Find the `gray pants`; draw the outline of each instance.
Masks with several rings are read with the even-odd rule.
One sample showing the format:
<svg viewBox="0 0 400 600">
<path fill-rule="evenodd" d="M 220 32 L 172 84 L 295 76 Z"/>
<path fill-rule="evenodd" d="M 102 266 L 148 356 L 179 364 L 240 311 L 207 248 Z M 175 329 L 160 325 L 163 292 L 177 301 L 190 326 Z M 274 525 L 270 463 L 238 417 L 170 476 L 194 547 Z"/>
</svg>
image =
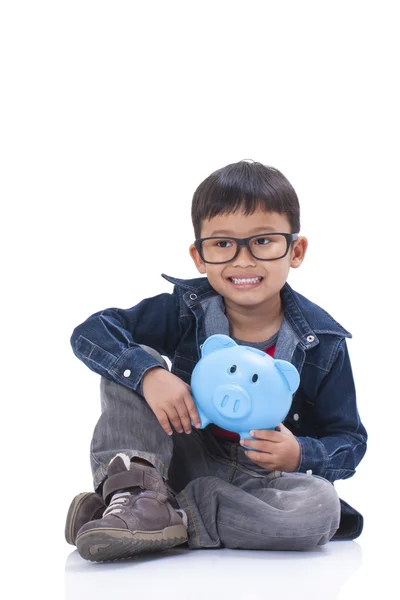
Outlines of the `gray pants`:
<svg viewBox="0 0 400 600">
<path fill-rule="evenodd" d="M 99 490 L 106 474 L 108 464 L 117 453 L 124 452 L 130 457 L 139 456 L 151 462 L 165 479 L 168 487 L 176 497 L 176 501 L 188 516 L 189 548 L 231 548 L 273 550 L 303 550 L 327 543 L 338 529 L 340 516 L 340 501 L 332 484 L 323 478 L 300 473 L 268 472 L 250 461 L 239 444 L 217 439 L 206 429 L 167 436 L 143 397 L 129 389 L 102 377 L 101 382 L 101 397 L 102 413 L 94 432 L 91 448 L 91 461 L 95 490 Z"/>
</svg>

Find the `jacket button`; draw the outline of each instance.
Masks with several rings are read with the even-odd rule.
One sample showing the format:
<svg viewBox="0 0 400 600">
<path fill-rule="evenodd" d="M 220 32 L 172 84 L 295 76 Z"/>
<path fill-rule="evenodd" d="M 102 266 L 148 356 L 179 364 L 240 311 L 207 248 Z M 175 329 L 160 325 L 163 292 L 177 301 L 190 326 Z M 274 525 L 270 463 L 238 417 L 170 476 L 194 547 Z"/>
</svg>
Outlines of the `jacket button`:
<svg viewBox="0 0 400 600">
<path fill-rule="evenodd" d="M 197 295 L 193 293 L 192 294 L 191 293 L 189 297 L 191 300 L 195 300 L 197 297 Z"/>
<path fill-rule="evenodd" d="M 307 342 L 312 343 L 315 339 L 315 337 L 311 335 L 310 335 L 308 336 L 307 337 Z"/>
<path fill-rule="evenodd" d="M 296 412 L 294 415 L 293 413 L 293 419 L 294 421 L 298 421 L 299 420 L 299 416 Z"/>
<path fill-rule="evenodd" d="M 127 378 L 130 377 L 131 374 L 131 370 L 127 369 L 123 372 L 123 376 Z"/>
<path fill-rule="evenodd" d="M 310 469 L 306 471 L 306 475 L 312 475 L 312 470 Z"/>
</svg>

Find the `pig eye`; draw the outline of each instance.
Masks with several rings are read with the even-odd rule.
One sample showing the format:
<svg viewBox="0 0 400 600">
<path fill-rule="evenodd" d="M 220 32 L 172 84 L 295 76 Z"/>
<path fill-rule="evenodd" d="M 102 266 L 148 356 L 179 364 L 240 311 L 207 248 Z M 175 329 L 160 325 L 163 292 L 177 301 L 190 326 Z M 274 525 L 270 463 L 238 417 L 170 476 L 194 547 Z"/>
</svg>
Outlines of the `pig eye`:
<svg viewBox="0 0 400 600">
<path fill-rule="evenodd" d="M 252 382 L 256 382 L 258 379 L 258 375 L 256 374 L 255 373 L 252 377 Z"/>
<path fill-rule="evenodd" d="M 231 365 L 230 372 L 233 373 L 237 370 L 237 366 L 236 365 L 233 365 L 232 367 Z"/>
</svg>

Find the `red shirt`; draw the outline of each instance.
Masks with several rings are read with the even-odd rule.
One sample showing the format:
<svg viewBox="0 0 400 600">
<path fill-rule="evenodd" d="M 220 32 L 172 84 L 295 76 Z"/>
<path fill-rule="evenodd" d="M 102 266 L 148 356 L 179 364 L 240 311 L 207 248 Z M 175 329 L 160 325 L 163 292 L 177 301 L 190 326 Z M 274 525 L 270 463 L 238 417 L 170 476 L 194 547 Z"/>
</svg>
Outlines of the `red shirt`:
<svg viewBox="0 0 400 600">
<path fill-rule="evenodd" d="M 227 440 L 238 443 L 240 440 L 240 435 L 237 433 L 228 431 L 217 426 L 213 424 L 207 426 L 214 436 L 219 439 Z M 274 353 L 275 351 L 276 345 L 274 345 L 269 348 L 263 351 L 272 357 L 274 357 Z"/>
</svg>

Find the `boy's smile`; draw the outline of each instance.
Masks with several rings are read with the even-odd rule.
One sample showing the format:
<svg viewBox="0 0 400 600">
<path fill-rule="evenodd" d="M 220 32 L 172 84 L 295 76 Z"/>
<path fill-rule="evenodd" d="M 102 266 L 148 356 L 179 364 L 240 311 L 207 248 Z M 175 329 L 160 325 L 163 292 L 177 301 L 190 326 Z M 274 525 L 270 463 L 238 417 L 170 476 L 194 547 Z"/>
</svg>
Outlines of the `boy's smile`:
<svg viewBox="0 0 400 600">
<path fill-rule="evenodd" d="M 246 289 L 252 289 L 260 285 L 263 278 L 262 276 L 257 276 L 249 277 L 247 273 L 242 276 L 240 274 L 236 274 L 231 277 L 227 278 L 239 289 L 245 290 Z"/>
<path fill-rule="evenodd" d="M 232 260 L 223 264 L 213 264 L 205 263 L 194 246 L 190 246 L 190 253 L 199 272 L 206 275 L 212 287 L 224 298 L 228 317 L 230 312 L 235 312 L 242 307 L 251 308 L 252 313 L 262 314 L 266 317 L 276 312 L 277 304 L 280 308 L 280 292 L 287 279 L 290 267 L 295 268 L 299 267 L 303 260 L 307 247 L 307 239 L 300 236 L 290 247 L 288 253 L 282 258 L 270 261 L 262 260 L 253 257 L 248 248 L 242 246 L 236 257 Z M 242 212 L 223 214 L 204 221 L 201 230 L 201 238 L 217 236 L 244 238 L 258 234 L 269 233 L 291 233 L 289 222 L 285 214 L 266 212 L 259 208 L 252 214 L 246 215 Z"/>
</svg>

